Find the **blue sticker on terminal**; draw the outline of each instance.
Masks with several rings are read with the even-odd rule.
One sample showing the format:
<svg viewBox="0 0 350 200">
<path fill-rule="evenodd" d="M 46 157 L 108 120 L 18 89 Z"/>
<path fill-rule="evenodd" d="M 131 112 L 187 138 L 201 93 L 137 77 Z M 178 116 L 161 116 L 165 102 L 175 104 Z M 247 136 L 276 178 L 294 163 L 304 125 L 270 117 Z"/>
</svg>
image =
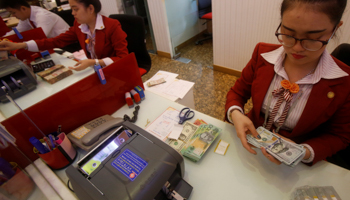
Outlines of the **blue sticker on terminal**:
<svg viewBox="0 0 350 200">
<path fill-rule="evenodd" d="M 111 164 L 111 165 L 132 181 L 134 181 L 139 174 L 143 171 L 148 164 L 148 163 L 136 154 L 131 151 L 127 149 L 117 157 Z"/>
</svg>

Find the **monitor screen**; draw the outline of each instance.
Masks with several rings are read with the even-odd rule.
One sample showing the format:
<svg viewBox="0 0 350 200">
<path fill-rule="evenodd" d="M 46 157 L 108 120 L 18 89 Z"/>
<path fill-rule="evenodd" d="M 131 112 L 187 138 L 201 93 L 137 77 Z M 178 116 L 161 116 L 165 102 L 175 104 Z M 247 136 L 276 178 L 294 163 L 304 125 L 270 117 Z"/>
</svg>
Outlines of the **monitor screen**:
<svg viewBox="0 0 350 200">
<path fill-rule="evenodd" d="M 124 130 L 116 137 L 110 141 L 106 141 L 106 145 L 103 145 L 102 149 L 101 150 L 97 149 L 95 151 L 97 152 L 91 157 L 93 158 L 87 158 L 87 161 L 82 163 L 80 169 L 89 175 L 96 169 L 97 169 L 104 160 L 111 154 L 122 144 L 129 139 L 130 135 L 131 135 L 130 132 L 126 132 L 129 130 Z"/>
</svg>

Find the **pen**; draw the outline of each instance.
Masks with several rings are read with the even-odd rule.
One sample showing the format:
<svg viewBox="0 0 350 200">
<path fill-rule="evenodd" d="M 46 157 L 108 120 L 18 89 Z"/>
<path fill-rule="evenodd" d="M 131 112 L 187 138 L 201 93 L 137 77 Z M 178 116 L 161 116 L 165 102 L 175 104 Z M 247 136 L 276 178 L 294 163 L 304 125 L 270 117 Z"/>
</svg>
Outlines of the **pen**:
<svg viewBox="0 0 350 200">
<path fill-rule="evenodd" d="M 57 135 L 58 134 L 62 133 L 61 132 L 61 125 L 58 125 Z"/>
<path fill-rule="evenodd" d="M 47 145 L 50 151 L 52 151 L 52 146 L 48 138 L 46 136 L 44 137 L 43 138 Z"/>
<path fill-rule="evenodd" d="M 53 136 L 54 135 L 49 134 L 49 138 L 52 145 L 52 149 L 56 148 L 55 147 L 55 143 L 54 145 L 55 139 Z"/>
</svg>

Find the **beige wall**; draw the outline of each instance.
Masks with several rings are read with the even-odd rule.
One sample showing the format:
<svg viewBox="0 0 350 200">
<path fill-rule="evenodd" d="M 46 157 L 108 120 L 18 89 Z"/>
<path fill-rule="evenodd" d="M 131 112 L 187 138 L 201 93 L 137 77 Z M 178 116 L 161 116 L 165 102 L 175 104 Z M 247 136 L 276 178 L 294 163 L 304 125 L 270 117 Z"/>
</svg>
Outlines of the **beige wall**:
<svg viewBox="0 0 350 200">
<path fill-rule="evenodd" d="M 173 54 L 171 49 L 171 45 L 170 36 L 168 22 L 166 12 L 164 1 L 165 0 L 147 0 L 149 9 L 149 11 L 152 23 L 153 31 L 157 48 L 157 51 L 168 53 L 172 58 Z"/>
<path fill-rule="evenodd" d="M 280 21 L 280 17 L 279 13 L 281 0 L 271 0 L 267 1 L 255 0 L 212 0 L 213 23 L 214 65 L 216 65 L 239 71 L 243 69 L 249 60 L 253 52 L 255 46 L 258 42 L 277 43 L 274 33 Z M 333 39 L 327 48 L 331 52 L 339 43 L 350 43 L 350 19 L 349 2 L 343 18 L 344 24 L 338 34 L 338 39 Z"/>
<path fill-rule="evenodd" d="M 117 0 L 100 0 L 102 6 L 101 13 L 103 15 L 107 16 L 107 17 L 111 14 L 119 14 L 117 2 Z"/>
</svg>

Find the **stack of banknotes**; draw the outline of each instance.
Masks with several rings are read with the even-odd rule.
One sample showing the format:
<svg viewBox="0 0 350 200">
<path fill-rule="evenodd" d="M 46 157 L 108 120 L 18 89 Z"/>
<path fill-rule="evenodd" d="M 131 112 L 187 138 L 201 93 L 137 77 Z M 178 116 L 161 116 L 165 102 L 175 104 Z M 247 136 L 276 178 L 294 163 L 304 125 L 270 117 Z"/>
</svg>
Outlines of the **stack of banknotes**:
<svg viewBox="0 0 350 200">
<path fill-rule="evenodd" d="M 341 200 L 340 196 L 338 194 L 332 186 L 311 186 L 305 185 L 307 186 L 298 187 L 291 195 L 291 200 L 317 200 L 315 199 L 322 200 Z"/>
<path fill-rule="evenodd" d="M 199 126 L 195 125 L 192 123 L 188 121 L 186 121 L 183 126 L 183 128 L 179 137 L 177 140 L 171 139 L 167 139 L 166 143 L 167 143 L 173 148 L 180 153 L 184 146 L 185 146 L 195 133 Z"/>
<path fill-rule="evenodd" d="M 258 134 L 261 136 L 261 140 L 254 137 L 250 134 L 247 135 L 247 142 L 258 148 L 264 147 L 268 153 L 272 155 L 275 158 L 288 166 L 293 167 L 297 165 L 303 158 L 306 152 L 302 145 L 296 144 L 285 140 L 273 133 L 269 131 L 262 127 L 258 127 L 257 130 Z"/>
<path fill-rule="evenodd" d="M 185 146 L 182 148 L 181 153 L 183 156 L 188 158 L 193 161 L 196 162 L 201 159 L 210 146 L 217 137 L 222 131 L 222 129 L 215 126 L 211 124 L 201 124 L 192 136 L 187 142 Z"/>
</svg>

